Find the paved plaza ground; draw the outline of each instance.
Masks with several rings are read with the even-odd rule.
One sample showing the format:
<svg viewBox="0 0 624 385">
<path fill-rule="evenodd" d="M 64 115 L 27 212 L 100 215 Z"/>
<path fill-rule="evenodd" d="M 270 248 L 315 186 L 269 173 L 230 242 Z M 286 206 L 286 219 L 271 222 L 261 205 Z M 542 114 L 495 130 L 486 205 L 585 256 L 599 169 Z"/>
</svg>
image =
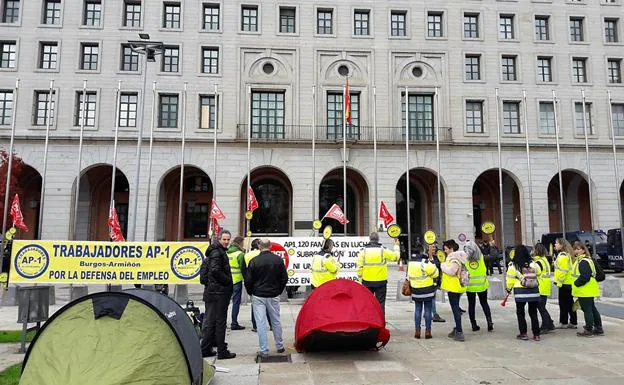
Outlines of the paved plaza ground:
<svg viewBox="0 0 624 385">
<path fill-rule="evenodd" d="M 277 385 L 320 384 L 517 384 L 579 385 L 594 384 L 624 384 L 624 303 L 623 299 L 601 300 L 602 309 L 614 317 L 604 316 L 603 320 L 606 336 L 587 339 L 577 337 L 574 330 L 560 330 L 544 336 L 541 342 L 515 340 L 517 329 L 514 302 L 502 309 L 499 301 L 490 301 L 494 319 L 494 332 L 471 332 L 467 315 L 462 318 L 467 342 L 455 342 L 446 337 L 452 327 L 449 303 L 438 304 L 439 314 L 447 319 L 447 323 L 434 323 L 432 340 L 414 340 L 413 302 L 395 301 L 396 285 L 402 274 L 393 270 L 387 305 L 387 320 L 392 336 L 387 347 L 378 352 L 358 352 L 297 354 L 293 348 L 295 321 L 303 300 L 296 299 L 281 305 L 284 334 L 292 362 L 255 364 L 254 360 L 258 345 L 257 335 L 250 330 L 250 305 L 242 306 L 239 322 L 249 328 L 243 331 L 228 331 L 227 339 L 231 349 L 238 355 L 234 360 L 216 361 L 216 366 L 230 370 L 226 373 L 218 372 L 212 384 L 217 385 L 234 384 L 238 385 L 257 384 Z M 19 345 L 0 344 L 0 370 L 23 359 L 23 355 L 16 354 Z M 0 330 L 17 329 L 17 307 L 0 308 Z M 50 310 L 55 311 L 68 300 L 67 289 L 57 288 L 57 304 Z M 201 286 L 191 286 L 189 295 L 198 304 L 201 297 Z M 554 317 L 558 316 L 556 300 L 551 300 L 548 307 Z M 477 315 L 482 327 L 486 324 L 478 304 Z M 465 297 L 461 307 L 468 308 Z M 92 287 L 90 293 L 100 288 Z"/>
</svg>

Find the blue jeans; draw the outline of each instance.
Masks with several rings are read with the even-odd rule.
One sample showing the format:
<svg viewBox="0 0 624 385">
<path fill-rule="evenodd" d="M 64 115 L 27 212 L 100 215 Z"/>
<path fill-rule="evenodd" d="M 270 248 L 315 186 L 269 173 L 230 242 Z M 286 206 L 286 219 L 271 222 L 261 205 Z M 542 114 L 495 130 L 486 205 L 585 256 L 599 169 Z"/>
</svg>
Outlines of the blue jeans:
<svg viewBox="0 0 624 385">
<path fill-rule="evenodd" d="M 421 330 L 421 321 L 422 317 L 423 307 L 424 305 L 424 311 L 425 325 L 427 330 L 431 330 L 432 320 L 432 305 L 435 301 L 435 299 L 433 299 L 422 302 L 415 301 L 415 330 Z"/>
<path fill-rule="evenodd" d="M 448 292 L 448 296 L 454 319 L 456 332 L 463 332 L 461 321 L 460 303 L 461 293 Z"/>
<path fill-rule="evenodd" d="M 433 297 L 432 301 L 431 299 L 431 309 L 432 314 L 437 314 L 436 303 L 437 295 L 436 297 Z M 437 294 L 437 290 L 436 293 Z"/>
<path fill-rule="evenodd" d="M 269 353 L 267 334 L 267 313 L 273 329 L 273 334 L 277 350 L 284 348 L 284 343 L 282 335 L 282 330 L 280 318 L 280 310 L 279 297 L 268 298 L 252 296 L 252 304 L 253 312 L 255 316 L 257 325 L 257 331 L 261 353 Z"/>
<path fill-rule="evenodd" d="M 242 281 L 233 285 L 233 293 L 231 298 L 232 302 L 232 310 L 231 314 L 232 320 L 231 325 L 234 326 L 240 325 L 238 323 L 238 316 L 240 308 L 242 293 L 242 289 L 243 283 Z"/>
</svg>

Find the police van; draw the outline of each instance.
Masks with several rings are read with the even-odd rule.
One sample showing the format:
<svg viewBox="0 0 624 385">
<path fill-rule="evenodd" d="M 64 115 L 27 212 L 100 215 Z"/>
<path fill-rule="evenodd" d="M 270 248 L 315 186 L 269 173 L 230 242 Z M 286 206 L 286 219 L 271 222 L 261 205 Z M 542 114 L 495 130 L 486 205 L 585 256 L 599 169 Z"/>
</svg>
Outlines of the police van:
<svg viewBox="0 0 624 385">
<path fill-rule="evenodd" d="M 617 228 L 608 230 L 607 234 L 608 254 L 608 267 L 618 272 L 624 271 L 624 254 L 622 248 L 621 229 Z"/>
<path fill-rule="evenodd" d="M 593 240 L 592 237 L 592 231 L 584 231 L 581 230 L 577 231 L 567 232 L 565 238 L 572 244 L 577 241 L 584 243 L 594 255 L 594 257 L 600 264 L 603 269 L 613 269 L 615 268 L 610 266 L 608 257 L 610 253 L 610 249 L 607 240 L 607 234 L 601 230 L 597 230 L 593 231 Z M 562 238 L 562 233 L 552 233 L 542 234 L 541 243 L 545 245 L 549 253 L 554 252 L 554 245 L 556 238 Z M 594 241 L 596 244 L 596 251 L 592 252 L 592 245 Z M 549 256 L 554 260 L 555 256 Z"/>
</svg>

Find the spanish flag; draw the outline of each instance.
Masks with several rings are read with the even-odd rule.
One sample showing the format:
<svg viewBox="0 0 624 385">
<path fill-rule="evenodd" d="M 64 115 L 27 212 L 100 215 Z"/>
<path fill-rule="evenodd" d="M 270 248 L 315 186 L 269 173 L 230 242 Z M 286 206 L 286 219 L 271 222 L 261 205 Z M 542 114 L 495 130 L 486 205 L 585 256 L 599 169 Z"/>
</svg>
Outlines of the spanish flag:
<svg viewBox="0 0 624 385">
<path fill-rule="evenodd" d="M 346 82 L 345 97 L 344 95 L 345 103 L 345 119 L 348 124 L 352 124 L 351 111 L 351 104 L 349 91 L 348 78 L 347 78 Z"/>
</svg>

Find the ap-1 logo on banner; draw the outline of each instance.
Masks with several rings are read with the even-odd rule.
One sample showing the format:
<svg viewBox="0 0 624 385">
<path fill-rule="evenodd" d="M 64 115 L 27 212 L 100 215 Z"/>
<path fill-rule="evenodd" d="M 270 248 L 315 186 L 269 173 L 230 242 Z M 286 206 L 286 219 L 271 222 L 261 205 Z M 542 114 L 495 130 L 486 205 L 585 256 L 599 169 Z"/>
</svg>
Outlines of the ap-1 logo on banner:
<svg viewBox="0 0 624 385">
<path fill-rule="evenodd" d="M 173 273 L 180 279 L 190 280 L 198 276 L 200 272 L 200 268 L 203 261 L 204 254 L 197 248 L 192 246 L 183 246 L 174 253 L 171 259 L 171 268 Z"/>
<path fill-rule="evenodd" d="M 39 277 L 47 270 L 49 263 L 49 256 L 46 250 L 41 246 L 34 244 L 29 244 L 24 246 L 16 253 L 14 263 L 16 272 L 21 276 L 25 278 L 31 279 Z"/>
</svg>

